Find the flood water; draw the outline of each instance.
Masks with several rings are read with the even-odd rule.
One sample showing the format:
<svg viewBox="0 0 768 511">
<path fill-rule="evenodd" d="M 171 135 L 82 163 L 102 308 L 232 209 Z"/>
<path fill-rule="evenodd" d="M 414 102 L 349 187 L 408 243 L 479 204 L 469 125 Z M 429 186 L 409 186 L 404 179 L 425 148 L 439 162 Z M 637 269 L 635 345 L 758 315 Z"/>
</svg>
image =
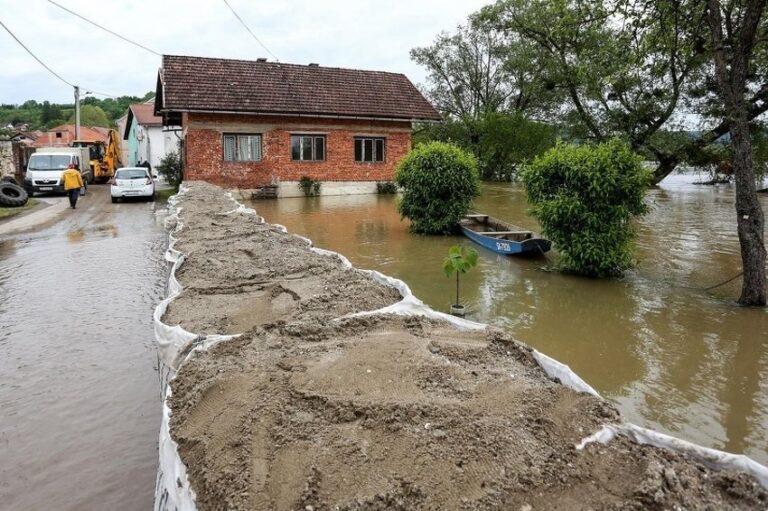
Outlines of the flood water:
<svg viewBox="0 0 768 511">
<path fill-rule="evenodd" d="M 512 332 L 520 340 L 565 363 L 603 395 L 614 402 L 628 420 L 711 447 L 746 454 L 768 465 L 768 311 L 735 306 L 741 283 L 739 279 L 710 291 L 704 290 L 736 275 L 741 271 L 732 186 L 699 186 L 691 184 L 696 176 L 673 175 L 647 196 L 652 210 L 640 225 L 637 246 L 638 268 L 620 280 L 596 280 L 543 271 L 549 260 L 502 257 L 476 246 L 481 254 L 479 265 L 461 280 L 461 300 L 472 312 L 469 319 L 495 324 Z M 375 269 L 405 281 L 417 296 L 437 310 L 448 311 L 456 283 L 442 274 L 441 263 L 451 244 L 472 242 L 462 237 L 428 237 L 409 234 L 406 222 L 398 218 L 394 197 L 376 195 L 255 201 L 250 204 L 270 222 L 283 224 L 292 232 L 311 238 L 317 246 L 344 253 L 357 268 Z M 536 222 L 527 216 L 524 194 L 513 185 L 486 185 L 475 209 L 535 230 Z M 761 198 L 764 210 L 768 212 L 768 195 Z"/>
<path fill-rule="evenodd" d="M 166 270 L 163 254 L 167 237 L 155 205 L 146 203 L 110 204 L 107 186 L 92 186 L 75 211 L 66 210 L 58 222 L 31 233 L 0 237 L 0 510 L 152 509 L 161 405 L 152 319 L 153 308 L 164 297 Z"/>
</svg>

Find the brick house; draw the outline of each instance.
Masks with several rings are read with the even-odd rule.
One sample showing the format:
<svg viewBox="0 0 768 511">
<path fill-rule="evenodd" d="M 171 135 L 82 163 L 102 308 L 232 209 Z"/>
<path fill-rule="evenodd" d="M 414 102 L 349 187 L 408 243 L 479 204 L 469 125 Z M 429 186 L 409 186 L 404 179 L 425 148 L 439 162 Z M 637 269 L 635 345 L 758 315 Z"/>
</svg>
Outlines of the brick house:
<svg viewBox="0 0 768 511">
<path fill-rule="evenodd" d="M 164 126 L 181 126 L 184 143 L 185 179 L 204 180 L 227 187 L 250 189 L 279 182 L 279 196 L 295 196 L 301 194 L 296 184 L 303 175 L 322 182 L 321 194 L 373 193 L 376 181 L 391 181 L 398 161 L 410 150 L 413 122 L 440 122 L 440 115 L 403 74 L 278 63 L 261 59 L 250 61 L 165 55 L 158 76 L 154 113 L 163 117 Z"/>
</svg>

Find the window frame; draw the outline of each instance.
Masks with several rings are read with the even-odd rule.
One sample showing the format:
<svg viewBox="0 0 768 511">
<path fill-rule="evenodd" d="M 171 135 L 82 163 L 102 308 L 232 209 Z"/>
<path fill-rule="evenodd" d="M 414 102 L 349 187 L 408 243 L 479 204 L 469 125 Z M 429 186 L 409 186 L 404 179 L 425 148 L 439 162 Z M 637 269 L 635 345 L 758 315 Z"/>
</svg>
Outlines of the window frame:
<svg viewBox="0 0 768 511">
<path fill-rule="evenodd" d="M 353 138 L 353 158 L 355 163 L 370 164 L 381 164 L 386 163 L 387 149 L 387 137 L 381 136 L 377 136 L 355 135 Z M 365 148 L 369 140 L 373 155 L 371 160 L 365 160 L 366 152 Z M 357 147 L 358 141 L 360 144 L 360 149 L 361 159 L 357 159 Z M 378 160 L 378 142 L 381 142 L 381 152 L 383 153 Z"/>
<path fill-rule="evenodd" d="M 326 134 L 320 133 L 290 133 L 290 145 L 291 161 L 295 162 L 312 163 L 318 163 L 327 161 L 327 138 Z M 311 139 L 311 143 L 309 150 L 313 158 L 309 159 L 304 158 L 305 154 L 305 139 Z M 317 158 L 318 139 L 322 140 L 322 158 Z M 294 150 L 294 139 L 299 139 L 298 158 L 295 157 Z"/>
<path fill-rule="evenodd" d="M 263 160 L 263 133 L 235 133 L 222 133 L 222 158 L 224 162 L 230 163 L 259 162 Z M 241 139 L 246 137 L 250 139 L 254 137 L 258 139 L 258 158 L 242 158 Z M 233 155 L 232 159 L 227 158 L 227 138 L 231 138 L 234 140 Z M 253 142 L 247 142 L 246 147 L 251 146 L 248 150 L 252 153 L 253 147 Z"/>
</svg>

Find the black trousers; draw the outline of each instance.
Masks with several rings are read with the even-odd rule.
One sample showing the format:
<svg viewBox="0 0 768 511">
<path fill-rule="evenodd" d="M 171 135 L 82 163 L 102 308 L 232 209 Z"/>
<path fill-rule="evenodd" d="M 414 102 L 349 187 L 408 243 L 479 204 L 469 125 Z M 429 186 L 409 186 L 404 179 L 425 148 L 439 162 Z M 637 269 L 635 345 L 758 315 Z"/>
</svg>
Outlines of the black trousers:
<svg viewBox="0 0 768 511">
<path fill-rule="evenodd" d="M 70 204 L 71 207 L 74 208 L 76 207 L 76 204 L 80 194 L 80 189 L 76 188 L 77 189 L 71 189 L 67 191 Z"/>
</svg>

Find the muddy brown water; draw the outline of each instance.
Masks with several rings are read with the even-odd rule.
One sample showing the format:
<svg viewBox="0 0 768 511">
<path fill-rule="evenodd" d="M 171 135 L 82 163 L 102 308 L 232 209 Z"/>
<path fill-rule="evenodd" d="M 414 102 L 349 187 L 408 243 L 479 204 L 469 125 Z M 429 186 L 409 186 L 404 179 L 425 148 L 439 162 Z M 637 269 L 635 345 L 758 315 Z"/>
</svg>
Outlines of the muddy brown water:
<svg viewBox="0 0 768 511">
<path fill-rule="evenodd" d="M 167 237 L 162 224 L 161 204 L 137 203 L 110 204 L 108 186 L 94 186 L 78 205 L 77 211 L 66 210 L 57 222 L 28 233 L 0 237 L 0 510 L 60 509 L 152 509 L 161 403 L 152 320 L 153 307 L 164 297 L 167 268 L 163 258 Z"/>
<path fill-rule="evenodd" d="M 479 266 L 461 279 L 461 301 L 469 307 L 471 319 L 503 326 L 524 342 L 565 363 L 617 406 L 628 420 L 711 447 L 748 455 L 768 465 L 768 311 L 734 306 L 740 287 L 739 279 L 708 292 L 703 290 L 738 274 L 741 268 L 733 202 L 733 186 L 704 187 L 691 184 L 698 176 L 680 175 L 671 177 L 647 195 L 653 210 L 640 224 L 636 250 L 639 267 L 620 280 L 594 280 L 543 271 L 548 259 L 521 259 L 498 256 L 482 248 Z M 472 242 L 462 237 L 427 237 L 410 234 L 396 212 L 394 196 L 360 196 L 284 199 L 249 203 L 268 221 L 285 225 L 290 231 L 311 238 L 317 246 L 344 253 L 356 267 L 374 269 L 404 280 L 417 296 L 436 309 L 448 311 L 456 285 L 442 274 L 441 262 L 451 244 Z M 536 221 L 527 216 L 524 195 L 518 187 L 507 185 L 486 185 L 476 203 L 477 209 L 536 230 Z M 762 195 L 763 210 L 768 210 L 768 197 Z"/>
</svg>

